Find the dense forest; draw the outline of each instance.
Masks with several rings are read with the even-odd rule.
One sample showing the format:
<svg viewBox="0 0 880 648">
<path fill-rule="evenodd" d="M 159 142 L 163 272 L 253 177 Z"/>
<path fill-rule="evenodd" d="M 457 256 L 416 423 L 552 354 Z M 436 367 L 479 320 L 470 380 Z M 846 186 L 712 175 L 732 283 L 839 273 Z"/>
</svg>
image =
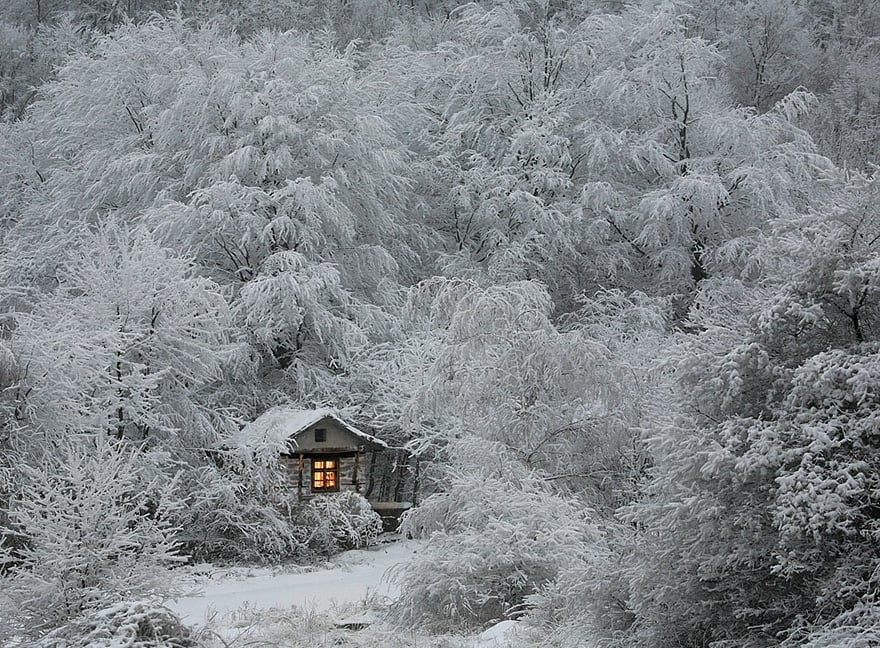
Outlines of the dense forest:
<svg viewBox="0 0 880 648">
<path fill-rule="evenodd" d="M 880 3 L 870 0 L 276 0 L 6 0 L 0 8 L 0 543 L 0 637 L 22 636 L 33 646 L 91 646 L 106 612 L 173 595 L 174 567 L 187 560 L 271 563 L 314 555 L 304 512 L 281 485 L 276 446 L 236 442 L 238 430 L 273 405 L 330 406 L 407 453 L 405 496 L 418 501 L 402 530 L 426 543 L 420 558 L 398 574 L 403 594 L 386 612 L 389 624 L 433 635 L 473 633 L 506 616 L 533 630 L 522 646 L 646 648 L 848 647 L 880 646 L 880 353 Z M 146 645 L 196 645 L 172 634 Z"/>
</svg>

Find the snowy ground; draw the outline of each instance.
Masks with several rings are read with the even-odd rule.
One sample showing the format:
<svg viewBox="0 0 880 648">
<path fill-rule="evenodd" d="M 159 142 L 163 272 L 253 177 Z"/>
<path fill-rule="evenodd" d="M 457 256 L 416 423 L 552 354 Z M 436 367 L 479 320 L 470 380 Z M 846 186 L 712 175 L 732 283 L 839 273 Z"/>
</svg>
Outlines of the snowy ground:
<svg viewBox="0 0 880 648">
<path fill-rule="evenodd" d="M 184 595 L 164 604 L 182 617 L 185 624 L 193 628 L 197 645 L 206 648 L 427 648 L 511 648 L 517 645 L 517 622 L 504 621 L 475 636 L 429 636 L 392 628 L 382 620 L 388 605 L 399 593 L 389 571 L 419 558 L 422 542 L 399 540 L 368 549 L 345 552 L 323 567 L 309 569 L 290 565 L 271 568 L 223 567 L 205 564 L 176 570 Z M 0 638 L 0 647 L 21 648 L 29 644 L 24 638 L 7 636 L 7 642 Z M 3 633 L 4 614 L 0 605 L 0 637 Z M 0 603 L 5 597 L 0 585 Z"/>
<path fill-rule="evenodd" d="M 399 541 L 364 550 L 355 550 L 344 553 L 334 559 L 329 568 L 297 573 L 292 573 L 269 568 L 245 570 L 197 570 L 193 595 L 165 603 L 189 625 L 205 625 L 206 621 L 246 608 L 252 610 L 263 610 L 296 606 L 301 609 L 324 611 L 372 602 L 381 602 L 395 597 L 398 591 L 386 574 L 390 568 L 407 563 L 416 555 L 420 543 L 413 541 Z"/>
<path fill-rule="evenodd" d="M 307 571 L 295 568 L 223 569 L 205 565 L 191 570 L 186 582 L 193 593 L 165 604 L 180 615 L 186 624 L 195 628 L 203 645 L 220 647 L 316 647 L 400 648 L 414 646 L 445 648 L 500 648 L 507 645 L 516 624 L 507 620 L 476 637 L 432 637 L 402 633 L 386 626 L 381 620 L 383 610 L 399 593 L 388 571 L 417 558 L 421 543 L 414 541 L 399 541 L 364 550 L 349 551 L 336 557 L 328 567 Z"/>
</svg>

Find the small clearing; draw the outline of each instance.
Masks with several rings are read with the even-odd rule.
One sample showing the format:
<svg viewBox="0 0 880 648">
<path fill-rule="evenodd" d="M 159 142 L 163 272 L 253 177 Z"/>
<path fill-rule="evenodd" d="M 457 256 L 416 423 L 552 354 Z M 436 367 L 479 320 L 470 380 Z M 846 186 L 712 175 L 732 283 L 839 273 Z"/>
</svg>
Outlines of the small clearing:
<svg viewBox="0 0 880 648">
<path fill-rule="evenodd" d="M 217 568 L 207 572 L 202 568 L 194 573 L 195 585 L 191 594 L 165 603 L 190 626 L 202 626 L 212 619 L 233 613 L 243 608 L 251 610 L 297 607 L 303 609 L 322 612 L 365 602 L 369 600 L 390 601 L 398 595 L 397 588 L 387 574 L 389 569 L 409 562 L 418 551 L 421 543 L 414 541 L 399 541 L 364 550 L 348 551 L 334 558 L 332 563 L 326 568 L 297 573 L 275 568 L 234 569 L 228 570 Z"/>
<path fill-rule="evenodd" d="M 414 560 L 424 544 L 418 541 L 400 540 L 364 550 L 349 551 L 334 557 L 328 565 L 314 569 L 291 566 L 258 568 L 195 566 L 188 570 L 183 588 L 191 591 L 186 596 L 164 603 L 195 630 L 200 645 L 210 648 L 312 648 L 330 646 L 344 648 L 499 648 L 510 646 L 515 634 L 515 622 L 505 621 L 475 637 L 437 636 L 400 632 L 383 623 L 384 610 L 400 593 L 389 572 Z"/>
</svg>

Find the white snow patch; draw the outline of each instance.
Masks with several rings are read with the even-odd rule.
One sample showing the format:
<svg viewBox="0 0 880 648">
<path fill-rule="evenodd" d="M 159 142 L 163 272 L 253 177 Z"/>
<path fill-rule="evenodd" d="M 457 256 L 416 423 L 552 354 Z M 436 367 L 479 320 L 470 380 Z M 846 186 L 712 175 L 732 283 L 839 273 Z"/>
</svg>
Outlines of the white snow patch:
<svg viewBox="0 0 880 648">
<path fill-rule="evenodd" d="M 189 625 L 204 626 L 210 619 L 228 615 L 242 608 L 253 610 L 296 607 L 317 611 L 325 611 L 349 604 L 363 602 L 369 598 L 394 599 L 399 593 L 395 584 L 385 576 L 390 568 L 411 561 L 421 544 L 416 541 L 401 541 L 371 549 L 346 552 L 337 557 L 332 567 L 303 573 L 279 573 L 268 568 L 254 568 L 243 574 L 241 570 L 234 570 L 225 577 L 221 571 L 210 574 L 210 580 L 199 584 L 200 592 L 165 603 Z"/>
<path fill-rule="evenodd" d="M 502 646 L 509 646 L 512 638 L 516 633 L 517 622 L 512 620 L 504 620 L 490 627 L 477 636 L 474 644 L 474 648 L 499 648 Z"/>
<path fill-rule="evenodd" d="M 239 445 L 246 447 L 256 441 L 269 441 L 277 443 L 285 443 L 313 425 L 327 418 L 331 419 L 348 432 L 380 448 L 388 448 L 387 444 L 383 441 L 364 432 L 343 420 L 336 411 L 329 408 L 309 409 L 296 409 L 280 406 L 276 406 L 265 412 L 254 421 L 246 425 L 233 437 Z"/>
</svg>

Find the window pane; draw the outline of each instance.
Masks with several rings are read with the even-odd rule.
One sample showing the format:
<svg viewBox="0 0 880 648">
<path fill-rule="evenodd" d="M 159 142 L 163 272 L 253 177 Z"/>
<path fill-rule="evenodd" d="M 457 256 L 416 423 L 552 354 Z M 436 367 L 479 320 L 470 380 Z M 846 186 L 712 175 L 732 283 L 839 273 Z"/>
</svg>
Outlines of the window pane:
<svg viewBox="0 0 880 648">
<path fill-rule="evenodd" d="M 339 487 L 339 461 L 336 459 L 312 459 L 311 462 L 312 469 L 311 474 L 311 482 L 312 490 L 317 491 L 336 491 Z"/>
</svg>

